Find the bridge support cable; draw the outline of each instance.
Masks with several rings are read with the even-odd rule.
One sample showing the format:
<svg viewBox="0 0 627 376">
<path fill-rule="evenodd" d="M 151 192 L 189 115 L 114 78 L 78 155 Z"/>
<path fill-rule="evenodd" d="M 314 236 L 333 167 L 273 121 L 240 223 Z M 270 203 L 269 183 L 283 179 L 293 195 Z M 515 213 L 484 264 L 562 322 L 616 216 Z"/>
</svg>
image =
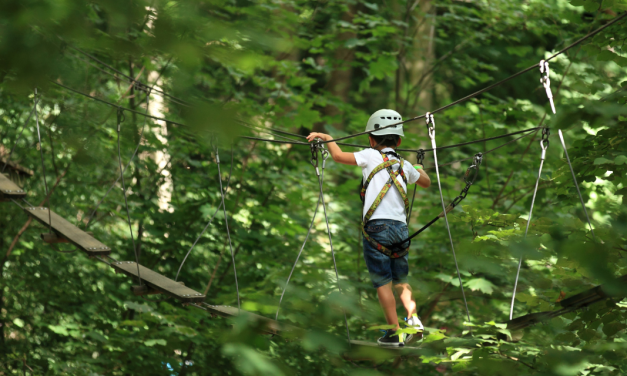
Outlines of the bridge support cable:
<svg viewBox="0 0 627 376">
<path fill-rule="evenodd" d="M 540 141 L 541 149 L 542 147 L 540 165 L 534 189 L 528 218 L 523 239 L 527 237 L 535 201 L 543 166 L 545 159 L 546 155 L 546 151 L 549 145 L 549 141 L 548 139 L 550 132 L 548 128 L 544 128 L 542 134 L 542 138 Z M 519 278 L 519 275 L 523 258 L 522 254 L 519 259 L 515 281 L 510 308 L 510 313 L 509 317 L 511 321 L 513 317 L 513 310 L 514 308 L 516 291 Z"/>
<path fill-rule="evenodd" d="M 583 210 L 585 214 L 593 239 L 596 239 L 590 219 L 579 187 L 574 170 L 571 163 L 567 150 L 561 129 L 558 132 L 568 165 L 572 175 L 574 184 L 576 188 L 581 204 Z"/>
<path fill-rule="evenodd" d="M 228 222 L 228 217 L 225 205 L 225 197 L 226 193 L 223 189 L 219 155 L 217 143 L 215 147 L 216 160 L 218 171 L 218 179 L 220 187 L 221 197 L 221 205 L 223 210 L 228 241 L 231 255 L 235 281 L 237 298 L 238 306 L 238 310 L 241 310 L 241 306 L 239 289 L 235 261 L 235 257 L 233 249 L 232 244 Z"/>
<path fill-rule="evenodd" d="M 319 170 L 319 160 L 317 156 L 319 150 L 322 161 L 322 170 L 324 170 L 327 158 L 329 157 L 329 152 L 324 148 L 318 139 L 317 142 L 311 145 L 313 155 L 315 159 L 315 167 L 319 185 L 320 193 L 320 199 L 323 209 L 330 246 L 336 277 L 338 289 L 341 295 L 342 292 L 335 254 L 332 241 L 332 236 L 324 197 L 322 175 Z M 349 347 L 351 342 L 349 329 L 347 320 L 346 311 L 342 309 L 344 316 Z"/>
<path fill-rule="evenodd" d="M 123 111 L 118 109 L 117 114 L 117 140 L 118 158 L 120 173 L 120 178 L 122 182 L 123 193 L 128 224 L 133 246 L 133 252 L 135 256 L 137 268 L 137 277 L 139 282 L 139 286 L 142 286 L 142 281 L 140 271 L 139 257 L 136 246 L 131 222 L 127 196 L 126 191 L 124 175 L 124 169 L 122 168 L 121 147 L 120 137 L 121 129 L 121 124 L 124 120 L 124 116 Z M 148 99 L 147 104 L 148 106 Z"/>
<path fill-rule="evenodd" d="M 426 118 L 428 133 L 431 140 L 432 148 L 434 149 L 433 154 L 439 191 L 444 217 L 449 238 L 454 261 L 465 307 L 467 315 L 468 322 L 470 322 L 470 318 L 468 306 L 458 265 L 454 248 L 450 227 L 447 216 L 447 209 L 444 202 L 442 190 L 437 159 L 435 135 L 435 125 L 433 115 L 434 114 L 428 113 L 425 116 Z"/>
<path fill-rule="evenodd" d="M 202 236 L 206 231 L 212 222 L 216 215 L 223 205 L 222 200 L 208 222 L 204 228 L 198 236 L 188 251 L 180 265 L 175 278 L 175 281 L 177 281 L 180 272 L 185 262 L 195 246 Z M 226 192 L 229 188 L 231 178 L 233 169 L 234 155 L 233 149 L 231 149 L 231 164 L 225 190 Z"/>
<path fill-rule="evenodd" d="M 281 303 L 287 288 L 292 275 L 307 242 L 313 228 L 314 222 L 322 199 L 322 195 L 320 192 L 318 199 L 310 225 L 302 245 L 287 279 L 280 298 L 275 316 L 275 320 L 278 320 L 278 317 Z M 323 167 L 320 177 L 320 181 L 323 182 L 324 176 L 324 169 Z"/>
</svg>

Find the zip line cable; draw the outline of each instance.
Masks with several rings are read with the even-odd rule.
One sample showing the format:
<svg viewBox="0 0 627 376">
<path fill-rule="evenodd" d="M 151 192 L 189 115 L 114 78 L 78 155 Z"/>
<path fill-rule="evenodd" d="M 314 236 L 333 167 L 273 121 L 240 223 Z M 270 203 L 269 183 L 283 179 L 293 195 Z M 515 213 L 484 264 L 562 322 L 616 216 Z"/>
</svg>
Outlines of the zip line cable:
<svg viewBox="0 0 627 376">
<path fill-rule="evenodd" d="M 129 80 L 133 83 L 138 84 L 146 89 L 148 88 L 148 85 L 128 75 L 108 64 L 102 61 L 90 54 L 72 45 L 68 44 L 69 47 L 74 50 L 95 61 L 120 75 Z M 166 93 L 163 90 L 153 89 L 153 91 L 176 101 L 183 102 L 179 104 L 190 106 L 189 103 L 181 99 Z M 166 65 L 169 65 L 169 61 Z"/>
<path fill-rule="evenodd" d="M 9 153 L 2 169 L 0 173 L 3 173 L 10 162 L 11 157 L 22 135 L 24 130 L 28 125 L 33 114 L 36 110 L 37 103 L 38 101 L 36 100 L 34 105 L 30 113 L 29 114 L 27 119 L 23 125 L 21 130 L 16 138 L 16 139 Z"/>
<path fill-rule="evenodd" d="M 432 114 L 441 112 L 449 108 L 473 98 L 479 95 L 515 78 L 540 66 L 540 63 L 537 63 L 487 87 L 468 95 L 453 102 L 430 112 Z M 616 17 L 606 24 L 588 34 L 546 59 L 544 61 L 549 61 L 602 31 L 608 27 L 623 19 L 627 14 L 627 12 L 621 15 Z M 361 132 L 343 137 L 330 141 L 322 141 L 322 143 L 327 143 L 352 138 L 361 135 L 367 134 L 396 126 L 401 124 L 425 118 L 426 115 L 421 115 L 396 123 L 381 127 L 375 130 Z"/>
<path fill-rule="evenodd" d="M 604 30 L 627 16 L 627 12 L 621 15 L 616 17 L 606 24 L 589 33 L 541 62 L 533 65 L 514 74 L 504 79 L 446 105 L 430 112 L 432 114 L 438 113 L 477 96 L 515 78 L 540 66 L 540 64 L 551 60 Z M 425 115 L 420 115 L 409 119 L 370 131 L 361 132 L 329 141 L 321 141 L 323 144 L 331 142 L 335 142 L 343 140 L 397 126 L 397 125 L 425 118 Z M 147 86 L 140 81 L 136 80 L 84 51 L 70 45 L 71 48 L 101 64 L 130 80 L 143 86 Z M 50 81 L 56 84 L 74 92 L 102 102 L 112 106 L 118 106 L 95 97 L 90 96 L 53 81 Z M 184 125 L 182 124 L 150 116 L 156 120 L 161 120 L 170 122 L 171 124 Z M 182 102 L 187 103 L 181 99 L 164 93 L 168 97 Z M 135 111 L 130 109 L 124 109 L 127 111 Z M 299 134 L 298 137 L 304 137 Z"/>
<path fill-rule="evenodd" d="M 523 240 L 527 237 L 535 201 L 543 166 L 545 159 L 546 155 L 546 151 L 549 145 L 549 141 L 548 139 L 550 132 L 546 127 L 542 133 L 542 138 L 540 144 L 542 149 L 541 156 L 541 161 L 536 181 L 532 199 L 528 218 L 524 235 Z M 523 255 L 521 254 L 518 265 L 517 270 L 511 304 L 510 309 L 510 320 L 512 320 L 517 286 L 520 271 L 523 258 Z"/>
<path fill-rule="evenodd" d="M 175 278 L 175 281 L 177 281 L 180 272 L 185 262 L 195 246 L 202 236 L 206 231 L 216 215 L 222 206 L 222 201 L 216 209 L 208 222 L 196 239 L 185 256 L 183 260 L 180 265 Z M 225 192 L 221 192 L 221 195 L 228 191 L 232 174 L 234 161 L 234 152 L 231 148 L 231 164 L 227 181 Z"/>
<path fill-rule="evenodd" d="M 489 86 L 437 109 L 429 113 L 433 114 L 438 113 L 458 104 L 473 98 L 531 70 L 540 66 L 540 62 L 531 66 Z M 619 21 L 623 19 L 627 14 L 627 12 L 621 15 L 616 17 L 608 23 L 589 33 L 563 49 L 541 62 L 547 62 L 559 55 L 567 51 Z M 168 122 L 172 124 L 186 126 L 183 124 L 146 114 L 142 114 L 138 111 L 126 108 L 120 106 L 89 95 L 68 87 L 52 80 L 51 82 L 66 89 L 76 93 L 115 107 L 122 108 L 126 111 L 134 112 L 144 116 L 148 116 L 154 119 Z M 365 131 L 328 141 L 319 141 L 324 144 L 331 142 L 335 142 L 378 131 L 388 128 L 395 127 L 398 125 L 425 118 L 425 115 L 420 115 L 409 119 L 370 131 Z M 100 63 L 110 68 L 128 78 L 145 86 L 145 85 L 129 76 L 104 63 L 92 56 L 74 47 L 71 47 Z"/>
<path fill-rule="evenodd" d="M 49 81 L 58 86 L 75 93 L 89 98 L 121 110 L 133 113 L 149 118 L 159 121 L 163 121 L 171 124 L 186 127 L 185 124 L 173 121 L 163 118 L 155 116 L 145 113 L 112 103 L 94 96 L 87 94 L 71 88 L 67 86 L 54 81 Z"/>
<path fill-rule="evenodd" d="M 558 132 L 560 138 L 561 144 L 563 148 L 567 162 L 569 166 L 578 195 L 589 226 L 591 232 L 594 240 L 596 240 L 595 236 L 589 216 L 581 193 L 579 187 L 574 170 L 571 163 L 567 150 L 561 129 L 559 129 Z"/>
</svg>

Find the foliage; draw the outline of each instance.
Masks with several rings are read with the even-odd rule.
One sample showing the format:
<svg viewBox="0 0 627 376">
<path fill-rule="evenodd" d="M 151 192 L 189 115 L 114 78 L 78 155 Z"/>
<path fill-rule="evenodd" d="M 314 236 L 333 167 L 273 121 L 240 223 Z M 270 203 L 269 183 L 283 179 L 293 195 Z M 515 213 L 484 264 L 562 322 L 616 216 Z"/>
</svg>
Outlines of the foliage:
<svg viewBox="0 0 627 376">
<path fill-rule="evenodd" d="M 234 252 L 242 309 L 273 318 L 285 282 L 308 229 L 319 194 L 308 147 L 240 139 L 239 135 L 283 139 L 263 131 L 268 127 L 304 134 L 315 128 L 337 137 L 362 131 L 369 114 L 380 108 L 395 108 L 407 118 L 438 108 L 540 61 L 627 10 L 624 0 L 478 1 L 260 1 L 32 0 L 0 2 L 0 152 L 5 159 L 25 126 L 11 159 L 36 173 L 22 182 L 33 205 L 44 201 L 47 182 L 52 209 L 112 248 L 115 259 L 134 260 L 133 243 L 144 265 L 174 279 L 185 255 L 221 203 L 216 158 L 218 153 L 232 245 L 227 241 L 224 215 L 219 211 L 181 269 L 179 280 L 206 295 L 210 304 L 238 305 L 230 252 Z M 450 145 L 547 124 L 552 132 L 528 236 L 524 236 L 540 155 L 538 132 L 486 155 L 466 201 L 448 216 L 471 317 L 467 319 L 444 222 L 440 221 L 412 242 L 410 278 L 421 316 L 429 329 L 421 345 L 400 358 L 378 349 L 348 349 L 345 339 L 344 311 L 352 338 L 374 342 L 383 319 L 361 255 L 357 167 L 326 163 L 324 188 L 342 294 L 338 290 L 322 209 L 281 304 L 279 320 L 307 330 L 278 337 L 263 335 L 245 318 L 223 319 L 160 297 L 137 298 L 128 291 L 135 282 L 78 253 L 59 253 L 38 238 L 47 228 L 32 222 L 16 204 L 0 202 L 0 247 L 6 255 L 1 268 L 0 361 L 2 374 L 99 375 L 154 374 L 285 374 L 364 375 L 397 374 L 619 375 L 627 372 L 627 303 L 610 300 L 513 334 L 505 329 L 519 257 L 524 255 L 513 316 L 558 309 L 561 299 L 626 274 L 627 201 L 626 23 L 622 21 L 549 62 L 557 115 L 551 113 L 536 70 L 437 115 L 437 145 Z M 436 184 L 417 193 L 410 229 L 417 229 L 442 211 Z M 440 168 L 444 201 L 455 198 L 470 160 Z M 501 145 L 506 139 L 439 151 L 439 163 L 454 162 Z M 556 133 L 561 128 L 597 238 L 592 238 Z M 403 148 L 429 148 L 424 122 L 407 122 Z M 80 53 L 75 47 L 158 90 L 147 98 L 145 90 Z M 118 119 L 114 108 L 55 86 L 55 82 L 136 111 Z M 134 242 L 128 229 L 121 181 L 97 207 L 128 161 L 125 177 Z M 40 142 L 34 117 L 26 124 L 38 87 Z M 142 117 L 147 112 L 168 122 Z M 121 157 L 118 162 L 118 120 Z"/>
</svg>

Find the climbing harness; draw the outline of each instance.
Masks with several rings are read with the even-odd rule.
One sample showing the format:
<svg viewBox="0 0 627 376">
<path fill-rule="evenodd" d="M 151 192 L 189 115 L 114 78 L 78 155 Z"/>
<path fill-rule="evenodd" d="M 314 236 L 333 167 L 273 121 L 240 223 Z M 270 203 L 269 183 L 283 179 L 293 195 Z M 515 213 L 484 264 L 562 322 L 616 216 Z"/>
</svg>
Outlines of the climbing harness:
<svg viewBox="0 0 627 376">
<path fill-rule="evenodd" d="M 470 188 L 474 183 L 478 174 L 478 170 L 483 158 L 484 153 L 477 153 L 473 158 L 473 163 L 468 168 L 464 176 L 465 187 L 464 187 L 459 195 L 446 207 L 446 213 L 448 213 L 461 203 L 466 197 Z M 436 217 L 406 239 L 402 241 L 392 244 L 392 247 L 399 247 L 403 244 L 409 241 L 411 245 L 411 240 L 425 230 L 439 219 L 444 217 L 444 213 L 440 213 Z M 412 200 L 412 207 L 413 205 L 413 198 Z M 474 173 L 471 174 L 472 170 Z M 411 214 L 411 207 L 410 212 Z"/>
<path fill-rule="evenodd" d="M 586 209 L 584 201 L 580 191 L 578 183 L 568 154 L 561 129 L 558 132 L 560 139 L 565 155 L 568 164 L 571 172 L 576 189 L 581 202 L 582 208 L 586 216 L 593 239 L 595 239 L 595 236 L 588 213 Z"/>
<path fill-rule="evenodd" d="M 125 119 L 123 111 L 124 110 L 118 109 L 117 114 L 117 138 L 118 158 L 120 173 L 120 178 L 122 182 L 124 200 L 125 202 L 125 207 L 127 216 L 127 220 L 133 245 L 133 249 L 136 261 L 137 269 L 138 274 L 139 286 L 142 286 L 142 281 L 140 273 L 139 262 L 139 257 L 136 246 L 131 222 L 130 217 L 130 213 L 128 205 L 128 201 L 125 186 L 124 171 L 122 167 L 121 150 L 121 139 L 120 135 L 121 131 L 121 124 Z"/>
<path fill-rule="evenodd" d="M 280 308 L 281 303 L 287 288 L 292 275 L 307 242 L 313 228 L 314 223 L 321 201 L 322 195 L 323 194 L 319 193 L 317 204 L 308 230 L 302 245 L 290 272 L 280 298 L 275 316 L 275 320 L 278 320 L 278 316 Z M 311 163 L 318 174 L 318 156 L 317 149 L 322 146 L 317 143 L 311 143 L 310 146 L 312 155 L 311 158 Z M 323 182 L 324 176 L 324 160 L 323 163 L 323 167 L 320 173 L 320 181 Z"/>
<path fill-rule="evenodd" d="M 549 65 L 548 61 L 541 60 L 539 64 L 540 72 L 541 73 L 540 82 L 543 85 L 550 103 L 553 114 L 557 113 L 556 112 L 551 89 L 550 84 L 549 69 Z"/>
<path fill-rule="evenodd" d="M 360 194 L 363 203 L 365 200 L 365 195 L 371 181 L 376 174 L 381 171 L 386 170 L 390 176 L 388 180 L 369 208 L 364 217 L 362 223 L 362 233 L 365 239 L 373 245 L 380 252 L 391 258 L 399 258 L 405 256 L 409 250 L 409 245 L 401 249 L 383 245 L 370 237 L 365 228 L 368 222 L 393 184 L 396 187 L 404 202 L 405 208 L 405 215 L 407 216 L 409 212 L 409 201 L 405 190 L 397 178 L 399 174 L 407 187 L 407 179 L 403 170 L 404 164 L 404 160 L 400 158 L 397 160 L 393 159 L 389 159 L 387 153 L 380 152 L 383 159 L 383 162 L 373 169 L 363 185 Z M 400 164 L 399 168 L 395 172 L 391 167 L 396 164 Z M 388 153 L 399 156 L 392 151 Z"/>
<path fill-rule="evenodd" d="M 524 235 L 524 238 L 526 238 L 528 233 L 529 228 L 536 196 L 544 162 L 546 155 L 546 151 L 549 145 L 549 139 L 550 131 L 548 128 L 544 128 L 542 132 L 542 136 L 540 141 L 541 149 L 542 149 L 541 156 L 541 160 L 537 178 L 534 190 L 528 218 Z M 513 312 L 516 292 L 523 256 L 521 255 L 519 260 L 513 293 L 510 309 L 510 321 L 513 317 Z"/>
<path fill-rule="evenodd" d="M 437 180 L 443 213 L 449 237 L 452 252 L 456 268 L 462 294 L 467 314 L 468 321 L 470 321 L 470 316 L 462 281 L 454 248 L 454 246 L 447 216 L 447 209 L 444 202 L 439 172 L 437 157 L 437 148 L 435 138 L 435 121 L 432 113 L 427 112 L 425 115 L 429 138 L 430 137 L 433 150 L 433 154 L 435 165 Z M 463 197 L 457 202 L 459 203 L 463 198 Z"/>
</svg>

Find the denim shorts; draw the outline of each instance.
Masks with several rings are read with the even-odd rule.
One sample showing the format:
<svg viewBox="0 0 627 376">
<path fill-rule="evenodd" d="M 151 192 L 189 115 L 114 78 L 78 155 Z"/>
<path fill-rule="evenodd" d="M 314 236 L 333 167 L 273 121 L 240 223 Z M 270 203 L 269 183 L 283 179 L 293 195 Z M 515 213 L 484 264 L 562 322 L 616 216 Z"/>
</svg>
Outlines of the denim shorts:
<svg viewBox="0 0 627 376">
<path fill-rule="evenodd" d="M 376 288 L 380 287 L 391 282 L 395 284 L 407 282 L 408 270 L 408 255 L 394 259 L 387 256 L 376 249 L 362 234 L 363 250 L 364 257 L 373 286 Z M 372 239 L 385 246 L 404 240 L 408 237 L 408 228 L 406 224 L 399 221 L 388 219 L 376 219 L 368 222 L 365 227 L 366 231 Z"/>
</svg>

